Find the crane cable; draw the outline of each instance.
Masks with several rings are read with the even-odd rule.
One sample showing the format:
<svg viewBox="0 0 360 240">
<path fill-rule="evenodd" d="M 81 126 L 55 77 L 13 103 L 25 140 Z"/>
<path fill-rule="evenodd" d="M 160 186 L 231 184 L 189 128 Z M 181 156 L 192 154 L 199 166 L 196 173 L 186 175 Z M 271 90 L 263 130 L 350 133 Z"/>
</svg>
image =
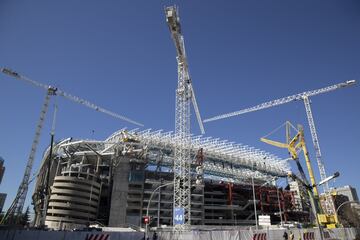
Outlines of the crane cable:
<svg viewBox="0 0 360 240">
<path fill-rule="evenodd" d="M 287 121 L 288 122 L 285 122 L 273 130 L 269 133 L 262 137 L 262 138 L 266 138 L 271 135 L 278 131 L 279 130 L 288 123 L 289 123 L 289 124 L 292 128 L 294 130 L 297 132 L 300 131 L 295 127 L 291 124 L 291 123 Z"/>
</svg>

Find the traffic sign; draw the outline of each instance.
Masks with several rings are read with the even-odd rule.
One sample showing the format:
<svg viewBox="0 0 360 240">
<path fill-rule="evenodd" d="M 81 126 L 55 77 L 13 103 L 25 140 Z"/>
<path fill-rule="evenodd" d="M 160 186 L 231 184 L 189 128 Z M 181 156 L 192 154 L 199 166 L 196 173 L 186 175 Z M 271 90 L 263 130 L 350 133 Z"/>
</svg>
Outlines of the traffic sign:
<svg viewBox="0 0 360 240">
<path fill-rule="evenodd" d="M 173 221 L 174 225 L 177 225 L 184 224 L 185 220 L 185 212 L 184 208 L 176 207 L 174 209 Z"/>
<path fill-rule="evenodd" d="M 149 224 L 150 220 L 150 216 L 144 216 L 143 219 L 144 224 Z"/>
</svg>

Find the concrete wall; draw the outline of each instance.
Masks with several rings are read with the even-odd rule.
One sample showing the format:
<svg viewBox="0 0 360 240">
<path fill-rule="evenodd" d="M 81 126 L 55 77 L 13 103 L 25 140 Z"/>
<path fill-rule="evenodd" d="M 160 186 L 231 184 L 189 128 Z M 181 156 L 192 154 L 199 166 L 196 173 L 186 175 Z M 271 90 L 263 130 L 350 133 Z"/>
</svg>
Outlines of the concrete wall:
<svg viewBox="0 0 360 240">
<path fill-rule="evenodd" d="M 117 227 L 122 226 L 126 224 L 126 218 L 127 200 L 129 184 L 129 176 L 130 166 L 128 158 L 121 158 L 118 166 L 114 170 L 113 185 L 111 201 L 111 204 L 109 220 L 109 227 Z"/>
</svg>

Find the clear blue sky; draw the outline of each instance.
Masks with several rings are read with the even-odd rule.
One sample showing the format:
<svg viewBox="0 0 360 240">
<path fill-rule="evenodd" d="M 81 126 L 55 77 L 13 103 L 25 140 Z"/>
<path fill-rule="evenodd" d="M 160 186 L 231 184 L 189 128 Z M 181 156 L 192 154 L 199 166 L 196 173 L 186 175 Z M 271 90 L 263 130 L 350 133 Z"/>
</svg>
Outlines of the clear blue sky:
<svg viewBox="0 0 360 240">
<path fill-rule="evenodd" d="M 85 98 L 99 105 L 144 123 L 147 128 L 170 130 L 174 129 L 175 90 L 177 81 L 177 71 L 174 47 L 166 23 L 163 10 L 164 6 L 176 3 L 179 7 L 189 64 L 198 102 L 203 118 L 248 107 L 268 100 L 353 79 L 360 80 L 360 1 L 291 1 L 287 0 L 271 1 L 104 1 L 20 1 L 2 0 L 0 4 L 0 66 L 7 66 L 31 78 L 57 86 L 68 92 Z M 360 131 L 360 86 L 356 86 L 312 98 L 312 105 L 327 173 L 339 170 L 342 175 L 335 181 L 335 186 L 350 184 L 360 189 L 358 142 Z M 1 75 L 0 80 L 0 155 L 5 159 L 6 171 L 0 191 L 8 193 L 7 206 L 13 198 L 21 180 L 30 148 L 44 95 L 43 90 Z M 286 105 L 225 120 L 205 124 L 206 135 L 222 138 L 251 145 L 287 158 L 287 152 L 261 143 L 258 139 L 287 120 L 305 125 L 306 135 L 311 156 L 315 166 L 315 160 L 303 104 L 299 101 Z M 56 134 L 57 140 L 67 137 L 104 139 L 119 128 L 133 126 L 63 99 L 58 99 L 59 107 Z M 42 154 L 50 139 L 49 134 L 53 109 L 51 106 L 36 157 L 34 171 L 39 165 Z M 193 117 L 192 131 L 199 135 L 199 130 Z"/>
</svg>

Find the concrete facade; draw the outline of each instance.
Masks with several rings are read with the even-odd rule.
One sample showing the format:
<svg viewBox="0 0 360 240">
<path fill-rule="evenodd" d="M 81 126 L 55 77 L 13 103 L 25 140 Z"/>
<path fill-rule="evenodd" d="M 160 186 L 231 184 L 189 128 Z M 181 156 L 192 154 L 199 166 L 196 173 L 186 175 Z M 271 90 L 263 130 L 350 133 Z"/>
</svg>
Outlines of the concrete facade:
<svg viewBox="0 0 360 240">
<path fill-rule="evenodd" d="M 338 194 L 344 195 L 348 197 L 349 201 L 359 201 L 359 200 L 356 189 L 349 185 L 347 185 L 345 186 L 336 188 L 337 195 Z"/>
<path fill-rule="evenodd" d="M 59 176 L 55 177 L 51 192 L 46 215 L 45 223 L 49 228 L 58 229 L 70 229 L 75 228 L 79 225 L 86 225 L 96 220 L 97 216 L 101 186 L 96 177 L 89 174 L 72 171 L 69 175 Z M 85 177 L 83 179 L 78 177 L 79 174 Z"/>
<path fill-rule="evenodd" d="M 153 133 L 148 130 L 139 133 L 130 133 L 126 131 L 120 131 L 113 134 L 105 141 L 83 140 L 66 139 L 55 145 L 51 160 L 48 148 L 44 155 L 37 178 L 33 197 L 35 216 L 35 226 L 47 225 L 50 229 L 68 229 L 80 228 L 90 224 L 97 224 L 114 227 L 144 227 L 143 221 L 148 205 L 151 218 L 150 226 L 171 226 L 173 222 L 173 200 L 174 190 L 171 184 L 173 180 L 173 146 L 177 143 L 171 134 L 161 135 L 159 131 Z M 191 187 L 191 225 L 245 225 L 254 224 L 253 201 L 250 180 L 253 174 L 256 187 L 257 200 L 262 199 L 267 202 L 270 197 L 267 192 L 258 191 L 260 185 L 263 185 L 268 177 L 281 176 L 285 174 L 286 167 L 281 164 L 275 156 L 246 147 L 232 148 L 238 155 L 228 155 L 215 152 L 214 148 L 215 140 L 207 149 L 208 139 L 202 140 L 197 137 L 197 147 L 191 150 L 192 158 L 196 159 L 196 155 L 200 147 L 204 146 L 205 159 L 201 177 L 204 181 L 197 181 L 200 175 L 196 172 L 199 166 L 195 160 L 190 164 L 194 174 Z M 279 211 L 279 204 L 271 200 L 271 208 L 261 205 L 260 200 L 258 214 L 271 212 L 275 218 L 275 222 L 280 220 L 274 213 Z M 292 211 L 292 199 L 288 199 L 288 204 L 282 204 L 283 213 L 287 213 L 285 208 Z M 248 165 L 254 160 L 262 162 L 254 169 L 249 169 Z M 168 186 L 153 191 L 164 184 Z M 51 192 L 45 191 L 48 184 Z M 49 175 L 49 184 L 46 183 Z M 230 182 L 233 187 L 229 188 Z"/>
<path fill-rule="evenodd" d="M 109 227 L 114 227 L 125 226 L 127 221 L 126 220 L 126 216 L 127 202 L 129 187 L 129 181 L 128 183 L 130 166 L 128 158 L 122 158 L 119 163 L 119 165 L 114 168 L 113 183 L 111 199 L 111 203 L 109 221 Z"/>
</svg>

